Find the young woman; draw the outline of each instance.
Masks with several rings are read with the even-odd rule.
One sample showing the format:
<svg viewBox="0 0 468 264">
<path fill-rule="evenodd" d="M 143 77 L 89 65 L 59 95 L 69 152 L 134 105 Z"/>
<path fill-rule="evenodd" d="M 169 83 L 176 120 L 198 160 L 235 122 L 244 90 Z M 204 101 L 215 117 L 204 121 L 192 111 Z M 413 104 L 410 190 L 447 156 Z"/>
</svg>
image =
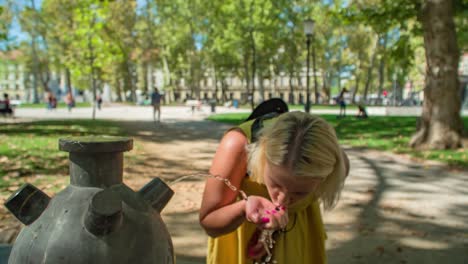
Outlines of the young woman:
<svg viewBox="0 0 468 264">
<path fill-rule="evenodd" d="M 331 209 L 336 204 L 349 168 L 349 160 L 339 145 L 333 128 L 325 121 L 319 117 L 301 112 L 288 112 L 272 118 L 265 117 L 249 121 L 227 132 L 221 141 L 214 158 L 210 171 L 212 177 L 207 180 L 200 212 L 200 223 L 209 236 L 207 263 L 239 264 L 259 262 L 268 263 L 321 263 L 326 263 L 326 258 L 324 242 L 326 237 L 319 207 L 321 201 L 325 209 Z"/>
</svg>

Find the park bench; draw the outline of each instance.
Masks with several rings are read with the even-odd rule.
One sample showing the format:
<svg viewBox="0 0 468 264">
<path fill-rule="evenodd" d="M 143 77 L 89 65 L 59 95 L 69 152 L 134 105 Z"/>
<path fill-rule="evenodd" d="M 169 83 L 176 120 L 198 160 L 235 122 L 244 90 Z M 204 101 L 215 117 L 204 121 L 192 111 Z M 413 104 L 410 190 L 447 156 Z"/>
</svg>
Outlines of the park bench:
<svg viewBox="0 0 468 264">
<path fill-rule="evenodd" d="M 8 116 L 12 117 L 14 113 L 13 108 L 12 110 L 11 105 L 8 104 L 4 101 L 0 101 L 0 114 L 4 116 L 4 117 L 8 117 Z"/>
</svg>

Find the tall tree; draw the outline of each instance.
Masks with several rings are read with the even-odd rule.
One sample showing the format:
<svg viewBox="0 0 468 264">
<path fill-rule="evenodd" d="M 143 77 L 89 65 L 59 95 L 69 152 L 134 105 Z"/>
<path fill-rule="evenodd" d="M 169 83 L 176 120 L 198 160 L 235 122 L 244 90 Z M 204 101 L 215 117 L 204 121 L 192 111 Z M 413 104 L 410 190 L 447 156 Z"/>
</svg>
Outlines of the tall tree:
<svg viewBox="0 0 468 264">
<path fill-rule="evenodd" d="M 457 148 L 461 146 L 461 137 L 463 130 L 463 125 L 460 114 L 461 100 L 457 72 L 459 57 L 454 19 L 455 13 L 454 4 L 462 10 L 466 10 L 468 3 L 463 0 L 413 0 L 409 1 L 403 0 L 383 0 L 377 5 L 360 8 L 357 1 L 343 12 L 351 16 L 359 17 L 362 21 L 366 21 L 373 25 L 393 25 L 403 29 L 408 28 L 408 21 L 418 20 L 419 24 L 415 24 L 414 33 L 422 32 L 424 39 L 424 44 L 427 64 L 426 71 L 426 81 L 424 91 L 424 99 L 423 110 L 417 130 L 410 142 L 411 146 L 417 148 L 443 149 L 450 148 Z"/>
<path fill-rule="evenodd" d="M 413 137 L 410 144 L 415 147 L 427 147 L 436 149 L 457 148 L 461 146 L 461 137 L 463 130 L 463 125 L 460 114 L 461 102 L 460 89 L 457 71 L 459 59 L 459 53 L 454 22 L 454 13 L 452 0 L 425 0 L 420 8 L 419 19 L 423 27 L 427 66 L 426 71 L 426 81 L 424 97 L 423 111 L 417 132 Z"/>
<path fill-rule="evenodd" d="M 55 57 L 56 61 L 60 64 L 59 67 L 64 70 L 65 76 L 65 81 L 67 93 L 70 93 L 73 97 L 72 88 L 72 78 L 70 68 L 70 62 L 73 61 L 73 55 L 71 51 L 71 45 L 75 40 L 72 34 L 68 33 L 64 34 L 64 32 L 72 32 L 76 29 L 74 20 L 73 11 L 76 6 L 73 1 L 61 0 L 45 0 L 42 4 L 42 8 L 43 16 L 41 16 L 41 20 L 47 27 L 47 37 L 51 51 L 50 53 L 52 57 Z"/>
</svg>

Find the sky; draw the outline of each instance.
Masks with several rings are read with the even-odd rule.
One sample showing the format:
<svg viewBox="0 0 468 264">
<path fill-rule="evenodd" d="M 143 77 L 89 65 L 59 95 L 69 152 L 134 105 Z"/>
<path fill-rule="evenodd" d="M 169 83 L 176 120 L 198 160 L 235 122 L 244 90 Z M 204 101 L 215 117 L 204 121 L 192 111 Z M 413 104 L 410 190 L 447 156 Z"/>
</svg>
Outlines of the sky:
<svg viewBox="0 0 468 264">
<path fill-rule="evenodd" d="M 16 16 L 13 20 L 9 30 L 9 37 L 11 42 L 15 44 L 19 44 L 21 41 L 25 41 L 28 40 L 28 35 L 24 32 L 21 29 L 20 23 L 19 22 Z M 19 8 L 17 9 L 20 10 L 26 5 L 30 5 L 31 1 L 31 0 L 16 0 L 12 2 L 14 2 L 15 8 Z M 145 5 L 146 1 L 147 0 L 137 0 L 137 8 L 138 8 Z M 33 0 L 35 2 L 36 8 L 40 7 L 42 0 Z M 6 5 L 7 1 L 8 0 L 0 0 L 0 6 Z M 3 45 L 0 44 L 0 48 L 4 48 Z"/>
<path fill-rule="evenodd" d="M 16 17 L 14 17 L 11 25 L 9 31 L 8 36 L 10 40 L 14 43 L 19 43 L 28 39 L 28 35 L 21 31 L 21 27 Z M 21 0 L 12 1 L 14 2 L 14 7 L 19 9 L 20 10 L 23 8 L 26 2 L 30 3 L 30 1 Z M 0 0 L 0 5 L 4 6 L 4 5 L 8 4 L 6 0 Z M 43 0 L 34 0 L 37 7 L 38 6 L 39 6 L 42 1 Z"/>
</svg>

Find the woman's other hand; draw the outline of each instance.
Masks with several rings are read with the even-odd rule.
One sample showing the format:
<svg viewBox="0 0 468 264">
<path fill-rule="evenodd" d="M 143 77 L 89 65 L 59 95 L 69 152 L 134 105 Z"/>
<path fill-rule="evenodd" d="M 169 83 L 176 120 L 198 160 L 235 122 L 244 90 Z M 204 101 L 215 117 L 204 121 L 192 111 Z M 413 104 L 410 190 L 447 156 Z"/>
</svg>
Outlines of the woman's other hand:
<svg viewBox="0 0 468 264">
<path fill-rule="evenodd" d="M 247 221 L 251 222 L 255 224 L 264 229 L 271 229 L 275 230 L 285 228 L 288 222 L 288 216 L 287 209 L 282 206 L 276 206 L 269 200 L 265 198 L 258 196 L 251 195 L 253 196 L 249 196 L 246 202 L 246 209 L 245 207 L 246 217 Z"/>
</svg>

